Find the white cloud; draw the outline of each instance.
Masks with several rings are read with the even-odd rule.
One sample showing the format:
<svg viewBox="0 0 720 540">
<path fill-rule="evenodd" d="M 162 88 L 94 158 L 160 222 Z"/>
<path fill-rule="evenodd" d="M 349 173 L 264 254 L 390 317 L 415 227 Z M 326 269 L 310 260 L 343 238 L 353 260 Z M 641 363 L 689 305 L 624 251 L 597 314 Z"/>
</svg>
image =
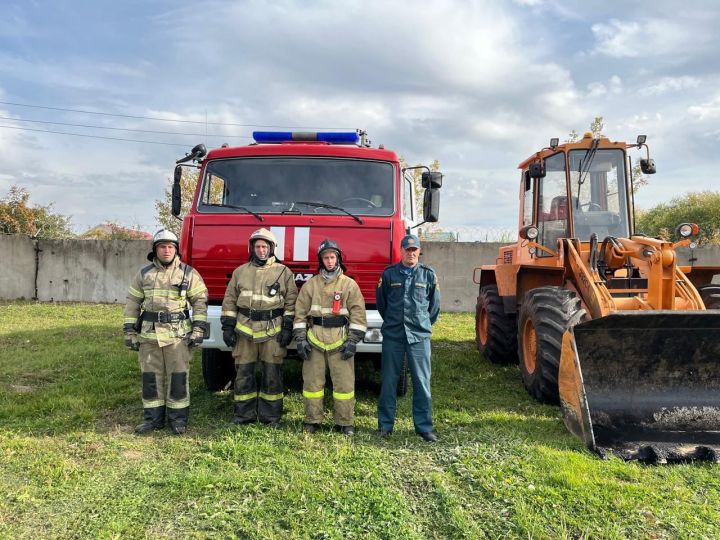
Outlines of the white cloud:
<svg viewBox="0 0 720 540">
<path fill-rule="evenodd" d="M 596 44 L 593 50 L 596 53 L 618 58 L 641 58 L 673 54 L 686 49 L 687 45 L 702 35 L 703 30 L 698 28 L 699 35 L 693 35 L 693 29 L 687 25 L 683 25 L 677 20 L 670 20 L 658 18 L 645 18 L 637 21 L 624 21 L 613 19 L 606 23 L 599 23 L 592 25 L 591 29 L 596 40 Z"/>
<path fill-rule="evenodd" d="M 688 107 L 688 112 L 694 119 L 702 121 L 709 120 L 714 120 L 720 117 L 720 94 L 709 101 L 705 103 Z"/>
<path fill-rule="evenodd" d="M 639 90 L 639 94 L 646 96 L 658 96 L 670 92 L 677 92 L 683 90 L 696 88 L 700 86 L 700 79 L 695 77 L 687 76 L 681 76 L 679 77 L 663 77 L 657 81 Z"/>
</svg>

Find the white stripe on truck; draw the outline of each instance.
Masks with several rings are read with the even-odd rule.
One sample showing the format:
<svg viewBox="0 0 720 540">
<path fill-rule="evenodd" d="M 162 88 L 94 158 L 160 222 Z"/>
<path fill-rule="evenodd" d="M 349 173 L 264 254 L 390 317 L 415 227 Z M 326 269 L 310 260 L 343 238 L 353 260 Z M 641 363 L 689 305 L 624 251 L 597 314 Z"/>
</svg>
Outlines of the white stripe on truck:
<svg viewBox="0 0 720 540">
<path fill-rule="evenodd" d="M 309 261 L 309 237 L 310 229 L 307 227 L 295 227 L 294 242 L 294 261 Z"/>
</svg>

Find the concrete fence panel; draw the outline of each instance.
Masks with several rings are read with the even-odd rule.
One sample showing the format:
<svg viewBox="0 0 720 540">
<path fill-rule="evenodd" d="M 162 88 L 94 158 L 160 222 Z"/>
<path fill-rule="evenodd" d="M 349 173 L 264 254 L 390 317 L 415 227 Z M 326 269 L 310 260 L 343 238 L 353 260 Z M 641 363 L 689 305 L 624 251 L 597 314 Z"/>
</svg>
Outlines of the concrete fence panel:
<svg viewBox="0 0 720 540">
<path fill-rule="evenodd" d="M 35 243 L 30 237 L 19 235 L 0 235 L 0 284 L 0 299 L 30 299 L 35 297 L 35 277 L 36 259 Z"/>
</svg>

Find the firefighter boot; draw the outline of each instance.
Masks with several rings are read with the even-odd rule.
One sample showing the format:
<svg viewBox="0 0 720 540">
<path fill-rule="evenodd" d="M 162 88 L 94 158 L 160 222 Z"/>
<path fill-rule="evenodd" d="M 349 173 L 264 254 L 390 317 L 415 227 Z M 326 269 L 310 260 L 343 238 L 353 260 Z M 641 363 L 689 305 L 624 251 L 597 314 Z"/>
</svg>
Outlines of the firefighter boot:
<svg viewBox="0 0 720 540">
<path fill-rule="evenodd" d="M 185 407 L 183 408 L 169 408 L 167 412 L 168 419 L 172 432 L 177 435 L 183 435 L 187 430 L 187 426 L 189 414 L 189 407 Z"/>
<path fill-rule="evenodd" d="M 163 429 L 165 425 L 165 409 L 164 405 L 159 407 L 147 408 L 144 409 L 144 419 L 143 423 L 136 426 L 134 430 L 136 434 L 145 434 L 155 430 Z"/>
</svg>

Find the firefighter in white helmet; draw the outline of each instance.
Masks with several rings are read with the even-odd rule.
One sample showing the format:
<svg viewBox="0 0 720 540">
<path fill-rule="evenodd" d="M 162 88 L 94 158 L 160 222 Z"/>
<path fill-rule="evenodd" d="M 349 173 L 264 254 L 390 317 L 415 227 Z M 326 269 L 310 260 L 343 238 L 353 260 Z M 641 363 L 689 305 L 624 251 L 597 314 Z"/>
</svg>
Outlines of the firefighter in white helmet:
<svg viewBox="0 0 720 540">
<path fill-rule="evenodd" d="M 329 368 L 333 387 L 335 429 L 348 436 L 354 435 L 355 378 L 354 359 L 357 343 L 364 338 L 367 324 L 364 300 L 359 287 L 353 279 L 345 275 L 341 249 L 333 240 L 323 240 L 318 249 L 319 274 L 314 276 L 302 287 L 297 301 L 294 328 L 298 354 L 303 360 L 304 430 L 313 434 L 323 422 L 323 406 L 326 369 Z"/>
<path fill-rule="evenodd" d="M 283 380 L 283 363 L 287 345 L 292 341 L 292 330 L 297 292 L 293 271 L 276 260 L 275 248 L 278 244 L 274 235 L 269 229 L 262 228 L 253 232 L 249 239 L 249 262 L 236 268 L 227 287 L 222 306 L 221 319 L 224 343 L 231 347 L 236 369 L 236 376 L 234 384 L 234 423 L 240 425 L 258 421 L 278 428 L 282 417 L 284 389 Z M 260 360 L 261 382 L 258 390 L 256 379 L 256 362 Z"/>
<path fill-rule="evenodd" d="M 148 255 L 148 260 L 152 262 L 138 271 L 129 287 L 124 314 L 124 331 L 126 347 L 138 352 L 142 376 L 142 399 L 144 411 L 144 422 L 136 427 L 136 433 L 141 434 L 164 428 L 166 415 L 174 434 L 184 434 L 187 428 L 190 398 L 189 393 L 189 366 L 193 347 L 201 344 L 207 332 L 207 289 L 199 273 L 191 267 L 180 261 L 179 244 L 177 236 L 169 230 L 163 229 L 154 234 L 152 251 Z M 192 308 L 192 319 L 187 308 Z"/>
</svg>

